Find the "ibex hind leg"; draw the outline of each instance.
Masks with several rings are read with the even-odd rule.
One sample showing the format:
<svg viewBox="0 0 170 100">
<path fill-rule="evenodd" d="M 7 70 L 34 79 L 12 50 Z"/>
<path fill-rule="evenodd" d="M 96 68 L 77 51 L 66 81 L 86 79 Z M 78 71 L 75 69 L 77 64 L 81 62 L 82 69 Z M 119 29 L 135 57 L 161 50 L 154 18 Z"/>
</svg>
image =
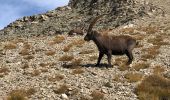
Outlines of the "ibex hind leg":
<svg viewBox="0 0 170 100">
<path fill-rule="evenodd" d="M 131 64 L 133 59 L 133 57 L 132 50 L 127 50 L 126 54 L 128 58 L 128 60 L 127 65 Z"/>
</svg>

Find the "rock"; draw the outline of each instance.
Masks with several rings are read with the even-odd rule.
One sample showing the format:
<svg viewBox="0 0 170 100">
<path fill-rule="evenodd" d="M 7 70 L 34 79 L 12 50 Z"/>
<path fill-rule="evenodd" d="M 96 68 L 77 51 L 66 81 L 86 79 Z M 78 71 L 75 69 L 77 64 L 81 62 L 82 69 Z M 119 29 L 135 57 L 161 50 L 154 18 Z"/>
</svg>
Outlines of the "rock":
<svg viewBox="0 0 170 100">
<path fill-rule="evenodd" d="M 61 94 L 61 98 L 65 100 L 68 100 L 69 99 L 67 95 L 65 94 Z"/>
</svg>

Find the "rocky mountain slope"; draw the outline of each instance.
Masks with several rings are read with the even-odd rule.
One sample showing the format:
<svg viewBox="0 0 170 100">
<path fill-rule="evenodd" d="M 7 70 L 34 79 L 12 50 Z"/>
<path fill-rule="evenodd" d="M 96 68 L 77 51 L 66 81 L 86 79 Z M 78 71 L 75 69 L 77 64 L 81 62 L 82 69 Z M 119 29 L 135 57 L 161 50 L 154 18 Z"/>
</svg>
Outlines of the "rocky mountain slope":
<svg viewBox="0 0 170 100">
<path fill-rule="evenodd" d="M 169 87 L 170 79 L 170 13 L 169 0 L 148 0 L 144 1 L 138 0 L 70 0 L 68 6 L 57 8 L 44 14 L 29 16 L 19 19 L 0 31 L 0 79 L 0 100 L 17 100 L 13 98 L 16 98 L 23 100 L 27 99 L 30 100 L 99 100 L 147 100 L 170 100 L 170 85 Z M 139 45 L 134 49 L 133 53 L 135 58 L 133 62 L 130 66 L 126 66 L 127 56 L 112 56 L 112 60 L 113 68 L 108 68 L 105 67 L 107 63 L 106 56 L 102 60 L 102 66 L 98 67 L 94 66 L 97 60 L 98 54 L 98 50 L 93 42 L 86 42 L 83 40 L 84 36 L 75 35 L 70 37 L 67 33 L 72 29 L 85 27 L 85 31 L 93 18 L 104 13 L 110 13 L 103 18 L 95 25 L 94 29 L 103 32 L 108 32 L 109 34 L 120 35 L 120 34 L 129 35 L 133 37 L 139 41 Z M 144 84 L 148 84 L 146 85 L 142 86 Z"/>
</svg>

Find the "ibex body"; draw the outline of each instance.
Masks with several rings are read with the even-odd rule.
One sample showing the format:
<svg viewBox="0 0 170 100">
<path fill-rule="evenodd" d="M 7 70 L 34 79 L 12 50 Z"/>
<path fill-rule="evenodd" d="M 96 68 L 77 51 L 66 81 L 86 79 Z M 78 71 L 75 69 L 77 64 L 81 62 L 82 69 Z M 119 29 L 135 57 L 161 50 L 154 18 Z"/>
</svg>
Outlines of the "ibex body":
<svg viewBox="0 0 170 100">
<path fill-rule="evenodd" d="M 133 59 L 132 51 L 137 44 L 136 40 L 129 36 L 122 35 L 120 36 L 103 35 L 100 33 L 96 31 L 93 31 L 92 28 L 97 20 L 104 15 L 101 15 L 94 19 L 94 21 L 90 24 L 87 34 L 84 38 L 85 41 L 90 41 L 90 40 L 94 41 L 94 42 L 97 46 L 99 51 L 99 55 L 98 60 L 96 66 L 98 66 L 99 65 L 102 58 L 104 54 L 106 54 L 108 58 L 108 65 L 111 66 L 111 56 L 114 55 L 122 55 L 126 54 L 129 59 L 127 63 L 127 64 L 131 64 Z"/>
</svg>

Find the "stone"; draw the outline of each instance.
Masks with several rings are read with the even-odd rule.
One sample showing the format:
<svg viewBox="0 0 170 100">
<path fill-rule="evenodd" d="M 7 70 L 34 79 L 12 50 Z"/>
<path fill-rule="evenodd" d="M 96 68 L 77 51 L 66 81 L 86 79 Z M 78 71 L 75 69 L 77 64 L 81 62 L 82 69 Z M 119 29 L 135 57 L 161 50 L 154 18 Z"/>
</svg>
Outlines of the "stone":
<svg viewBox="0 0 170 100">
<path fill-rule="evenodd" d="M 61 94 L 61 98 L 65 100 L 68 100 L 69 99 L 67 95 L 65 94 Z"/>
</svg>

